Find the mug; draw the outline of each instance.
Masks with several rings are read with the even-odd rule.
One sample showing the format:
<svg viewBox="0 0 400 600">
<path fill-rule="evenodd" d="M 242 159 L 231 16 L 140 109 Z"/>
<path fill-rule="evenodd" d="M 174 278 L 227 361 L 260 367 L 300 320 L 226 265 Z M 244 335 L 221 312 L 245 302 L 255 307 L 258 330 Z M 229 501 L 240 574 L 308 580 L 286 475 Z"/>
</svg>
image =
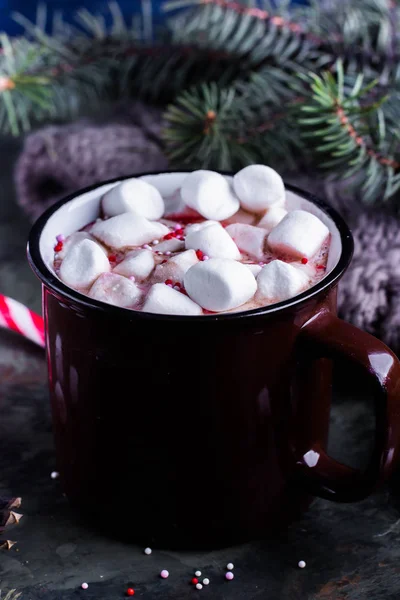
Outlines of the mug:
<svg viewBox="0 0 400 600">
<path fill-rule="evenodd" d="M 220 546 L 262 537 L 290 523 L 306 509 L 314 495 L 340 502 L 361 500 L 373 491 L 389 474 L 399 455 L 400 362 L 382 342 L 337 317 L 337 284 L 350 263 L 353 249 L 352 235 L 341 217 L 332 209 L 308 193 L 287 185 L 287 205 L 314 212 L 331 230 L 331 244 L 326 275 L 318 284 L 294 298 L 269 306 L 243 312 L 192 317 L 142 313 L 101 303 L 64 286 L 52 268 L 56 235 L 68 235 L 99 217 L 101 196 L 122 178 L 75 193 L 48 209 L 34 225 L 29 238 L 28 255 L 31 266 L 42 283 L 50 393 L 57 459 L 63 488 L 73 506 L 101 526 L 130 540 L 169 546 Z M 375 391 L 376 421 L 375 447 L 366 469 L 359 472 L 336 462 L 325 450 L 329 424 L 332 358 L 339 357 L 362 368 Z M 157 187 L 172 208 L 185 172 L 145 174 L 143 178 Z"/>
</svg>

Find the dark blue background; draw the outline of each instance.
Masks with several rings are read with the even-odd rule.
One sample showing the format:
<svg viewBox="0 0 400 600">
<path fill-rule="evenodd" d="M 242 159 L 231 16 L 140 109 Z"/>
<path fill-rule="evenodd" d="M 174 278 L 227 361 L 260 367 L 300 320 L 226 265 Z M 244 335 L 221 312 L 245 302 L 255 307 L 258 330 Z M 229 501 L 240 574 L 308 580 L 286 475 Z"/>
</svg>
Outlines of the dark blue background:
<svg viewBox="0 0 400 600">
<path fill-rule="evenodd" d="M 36 13 L 37 0 L 0 0 L 0 30 L 6 31 L 10 34 L 22 33 L 21 27 L 12 21 L 11 14 L 14 11 L 19 12 L 34 21 Z M 62 10 L 65 17 L 69 20 L 77 9 L 83 6 L 93 12 L 100 12 L 104 14 L 108 14 L 107 5 L 107 0 L 48 0 L 44 3 L 47 5 L 49 16 L 55 10 Z M 128 15 L 141 10 L 141 0 L 119 0 L 119 4 L 124 13 Z M 161 22 L 163 17 L 159 8 L 165 0 L 153 0 L 152 3 L 154 14 L 154 19 L 156 23 Z M 304 3 L 305 0 L 297 0 L 295 1 Z"/>
</svg>

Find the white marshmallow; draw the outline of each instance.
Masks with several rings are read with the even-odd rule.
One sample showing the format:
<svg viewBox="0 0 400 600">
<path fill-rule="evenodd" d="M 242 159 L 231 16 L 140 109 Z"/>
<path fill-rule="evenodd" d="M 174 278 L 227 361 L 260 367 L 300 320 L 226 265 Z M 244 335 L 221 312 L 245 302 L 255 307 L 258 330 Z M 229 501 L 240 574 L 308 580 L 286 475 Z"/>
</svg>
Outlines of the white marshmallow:
<svg viewBox="0 0 400 600">
<path fill-rule="evenodd" d="M 105 215 L 111 217 L 130 212 L 137 214 L 151 220 L 155 220 L 159 219 L 163 216 L 165 208 L 163 199 L 160 193 L 156 188 L 145 181 L 132 178 L 118 184 L 105 193 L 102 199 L 102 208 Z"/>
<path fill-rule="evenodd" d="M 207 219 L 223 220 L 228 218 L 238 211 L 240 206 L 228 180 L 218 173 L 206 170 L 199 170 L 193 172 L 186 176 L 182 184 L 181 191 L 181 195 L 186 205 L 195 210 L 200 214 Z"/>
<path fill-rule="evenodd" d="M 141 296 L 141 291 L 135 283 L 120 275 L 112 273 L 103 273 L 94 283 L 89 292 L 89 296 L 95 299 L 106 303 L 125 308 L 132 307 L 138 302 Z"/>
<path fill-rule="evenodd" d="M 299 258 L 304 257 L 310 259 L 315 255 L 329 235 L 329 229 L 318 217 L 304 210 L 295 210 L 288 213 L 284 218 L 270 233 L 268 239 L 268 246 L 275 252 L 282 254 Z"/>
<path fill-rule="evenodd" d="M 205 254 L 211 258 L 224 258 L 238 260 L 240 259 L 240 252 L 236 245 L 230 236 L 220 224 L 213 224 L 196 231 L 189 231 L 186 236 L 185 245 L 187 249 L 199 249 Z"/>
<path fill-rule="evenodd" d="M 289 264 L 279 260 L 274 260 L 263 267 L 257 278 L 257 290 L 256 299 L 272 302 L 279 302 L 295 296 L 308 286 L 309 280 L 306 274 L 299 269 Z"/>
<path fill-rule="evenodd" d="M 122 249 L 128 247 L 139 246 L 160 238 L 169 233 L 169 229 L 160 223 L 150 221 L 143 217 L 132 213 L 125 213 L 103 221 L 99 221 L 94 224 L 91 230 L 91 234 L 109 247 L 116 249 Z"/>
<path fill-rule="evenodd" d="M 254 264 L 243 263 L 246 268 L 248 268 L 255 278 L 258 275 L 262 268 L 260 265 Z"/>
<path fill-rule="evenodd" d="M 154 246 L 154 251 L 163 252 L 161 253 L 171 252 L 175 252 L 182 251 L 185 247 L 185 243 L 183 240 L 179 240 L 175 238 L 171 238 L 173 239 L 169 239 L 161 241 L 155 248 Z"/>
<path fill-rule="evenodd" d="M 57 258 L 63 259 L 71 247 L 76 244 L 85 239 L 91 240 L 97 243 L 95 239 L 88 232 L 84 231 L 79 231 L 74 233 L 67 237 L 67 239 L 63 243 L 63 247 L 61 251 L 57 253 Z M 108 254 L 105 248 L 99 244 L 98 244 L 105 254 Z"/>
<path fill-rule="evenodd" d="M 163 282 L 167 279 L 170 279 L 175 282 L 183 283 L 184 276 L 187 270 L 198 262 L 199 262 L 195 250 L 190 249 L 170 258 L 166 263 L 157 266 L 154 275 L 154 281 Z"/>
<path fill-rule="evenodd" d="M 275 204 L 283 204 L 285 200 L 285 189 L 283 181 L 279 174 L 271 168 L 264 165 L 249 165 L 240 171 L 234 176 L 233 185 L 236 194 L 239 198 L 241 206 L 247 211 L 257 213 L 262 213 L 271 206 Z"/>
<path fill-rule="evenodd" d="M 198 223 L 194 223 L 187 226 L 185 232 L 187 236 L 187 234 L 196 232 L 206 228 L 212 225 L 220 225 L 219 221 L 213 220 L 208 220 Z"/>
<path fill-rule="evenodd" d="M 250 213 L 242 209 L 238 209 L 240 210 L 234 215 L 230 218 L 225 221 L 225 224 L 240 223 L 242 223 L 250 225 L 256 225 L 256 223 L 259 217 L 253 213 Z"/>
<path fill-rule="evenodd" d="M 202 314 L 202 310 L 200 306 L 194 302 L 184 294 L 162 283 L 155 283 L 150 289 L 143 307 L 144 312 L 165 314 L 180 315 L 193 315 L 197 316 Z"/>
<path fill-rule="evenodd" d="M 75 289 L 79 290 L 83 290 L 89 287 L 101 274 L 110 270 L 110 265 L 107 257 L 104 252 L 96 242 L 89 239 L 83 239 L 79 243 L 73 244 L 67 252 L 61 264 L 59 274 L 63 282 Z"/>
<path fill-rule="evenodd" d="M 240 250 L 241 251 L 246 253 L 259 260 L 261 260 L 265 253 L 267 232 L 263 229 L 250 225 L 240 223 L 236 223 L 228 226 L 226 230 L 232 238 Z"/>
<path fill-rule="evenodd" d="M 134 276 L 137 280 L 142 281 L 148 277 L 154 269 L 155 265 L 154 257 L 152 251 L 147 249 L 140 249 L 129 252 L 126 256 L 125 259 L 114 268 L 112 272 L 127 277 Z"/>
<path fill-rule="evenodd" d="M 273 228 L 277 226 L 280 222 L 286 216 L 287 212 L 284 208 L 278 205 L 273 205 L 271 208 L 270 207 L 256 226 L 265 229 L 269 234 Z"/>
<path fill-rule="evenodd" d="M 189 269 L 186 273 L 184 279 L 184 285 L 187 292 L 192 299 L 205 309 L 215 312 L 223 311 L 235 308 L 245 303 L 255 294 L 257 287 L 256 281 L 250 270 L 241 263 L 226 259 L 216 258 L 201 262 Z"/>
</svg>

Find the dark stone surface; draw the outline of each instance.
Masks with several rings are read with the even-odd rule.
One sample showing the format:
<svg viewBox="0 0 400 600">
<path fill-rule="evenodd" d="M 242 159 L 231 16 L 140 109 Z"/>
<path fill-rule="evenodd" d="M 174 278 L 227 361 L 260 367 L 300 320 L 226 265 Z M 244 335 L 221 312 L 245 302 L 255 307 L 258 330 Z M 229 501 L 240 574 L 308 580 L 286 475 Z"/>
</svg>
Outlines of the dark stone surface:
<svg viewBox="0 0 400 600">
<path fill-rule="evenodd" d="M 108 538 L 91 529 L 71 511 L 57 481 L 51 479 L 50 474 L 55 468 L 46 383 L 46 367 L 43 352 L 28 342 L 0 329 L 0 495 L 22 496 L 24 516 L 19 525 L 8 529 L 7 537 L 18 542 L 10 551 L 0 550 L 0 588 L 3 592 L 16 587 L 26 600 L 82 599 L 113 600 L 124 597 L 124 591 L 130 584 L 136 588 L 135 598 L 171 600 L 180 600 L 203 594 L 212 600 L 239 599 L 303 600 L 307 599 L 330 600 L 398 600 L 400 585 L 400 517 L 393 497 L 387 489 L 357 505 L 337 505 L 317 499 L 302 520 L 273 540 L 252 543 L 223 550 L 203 552 L 173 552 L 154 549 L 150 557 L 144 555 L 141 547 Z M 25 259 L 25 242 L 29 225 L 14 203 L 9 166 L 19 146 L 13 142 L 0 147 L 3 168 L 0 174 L 0 290 L 40 311 L 40 286 L 30 272 Z M 352 387 L 345 395 L 341 384 L 332 413 L 330 448 L 332 455 L 354 465 L 362 465 L 371 443 L 372 418 L 361 383 L 355 375 L 344 382 Z M 103 518 L 118 520 L 122 527 L 130 502 L 127 496 L 119 506 L 111 506 Z M 197 568 L 212 581 L 201 592 L 191 588 L 188 582 Z M 231 583 L 224 580 L 225 564 L 230 561 L 235 563 L 235 579 Z M 200 486 L 207 486 L 207 476 L 199 465 L 192 470 Z M 162 580 L 157 576 L 163 567 L 170 571 L 169 580 Z M 300 559 L 307 561 L 307 569 L 296 568 Z M 90 584 L 86 592 L 79 588 L 83 580 Z"/>
</svg>

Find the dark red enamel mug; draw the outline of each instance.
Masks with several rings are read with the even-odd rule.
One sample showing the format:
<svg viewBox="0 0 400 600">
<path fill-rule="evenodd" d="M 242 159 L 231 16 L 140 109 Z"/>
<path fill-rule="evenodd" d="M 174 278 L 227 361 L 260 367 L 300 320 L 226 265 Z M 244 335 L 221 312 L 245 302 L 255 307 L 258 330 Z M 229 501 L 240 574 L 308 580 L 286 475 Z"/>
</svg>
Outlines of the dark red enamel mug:
<svg viewBox="0 0 400 600">
<path fill-rule="evenodd" d="M 73 233 L 98 216 L 101 196 L 115 181 L 78 192 L 45 211 L 30 233 L 28 252 L 30 264 L 42 283 L 50 391 L 58 466 L 66 494 L 79 511 L 131 540 L 173 545 L 228 544 L 266 535 L 296 518 L 315 495 L 341 502 L 360 500 L 372 492 L 388 475 L 399 456 L 400 365 L 395 355 L 380 341 L 336 317 L 338 282 L 351 261 L 353 245 L 350 231 L 338 214 L 311 195 L 288 185 L 288 201 L 317 214 L 330 228 L 332 240 L 327 276 L 315 286 L 293 299 L 260 309 L 216 316 L 182 317 L 135 312 L 95 301 L 65 286 L 51 269 L 55 235 Z M 332 359 L 338 356 L 361 367 L 375 389 L 376 421 L 375 447 L 367 468 L 361 473 L 331 459 L 325 451 L 329 422 Z M 145 175 L 167 197 L 172 197 L 185 173 Z"/>
</svg>

